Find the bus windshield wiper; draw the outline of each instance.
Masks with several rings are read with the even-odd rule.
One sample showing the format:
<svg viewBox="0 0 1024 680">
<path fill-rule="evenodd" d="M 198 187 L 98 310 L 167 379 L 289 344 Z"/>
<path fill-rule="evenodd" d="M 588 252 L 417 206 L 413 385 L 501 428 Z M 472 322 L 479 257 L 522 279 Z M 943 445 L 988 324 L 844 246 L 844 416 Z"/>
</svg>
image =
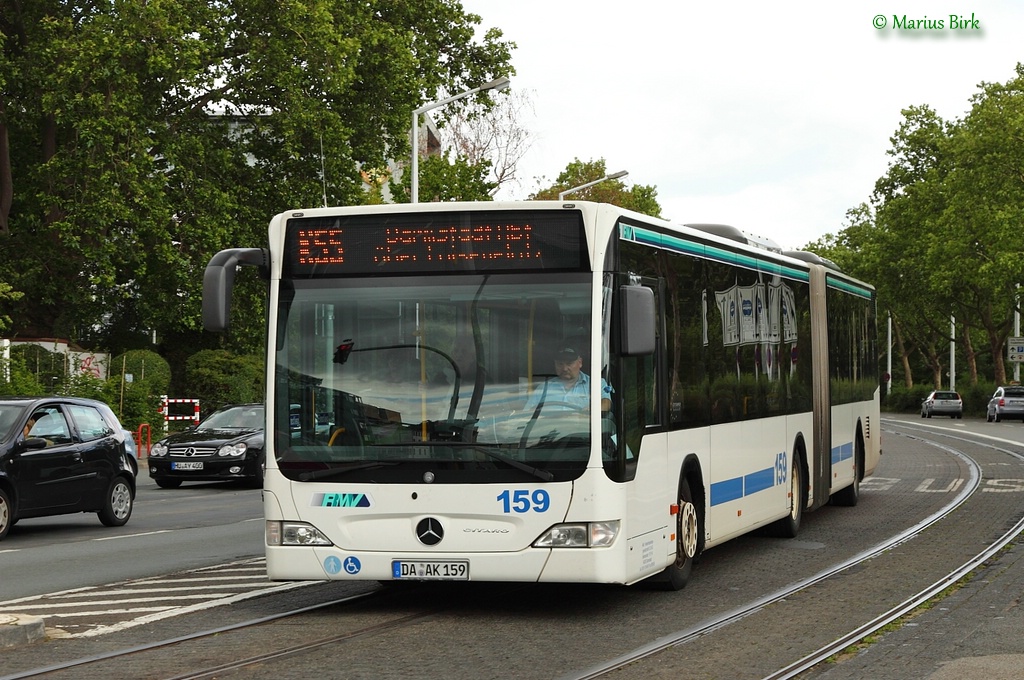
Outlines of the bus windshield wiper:
<svg viewBox="0 0 1024 680">
<path fill-rule="evenodd" d="M 398 462 L 386 461 L 362 461 L 364 462 L 350 463 L 341 465 L 325 469 L 303 472 L 298 475 L 300 481 L 312 481 L 328 479 L 335 476 L 342 476 L 352 471 L 378 468 L 388 466 L 398 465 Z"/>
<path fill-rule="evenodd" d="M 504 454 L 499 450 L 470 443 L 461 443 L 457 444 L 460 448 L 468 448 L 486 455 L 527 473 L 543 481 L 553 481 L 554 475 L 550 472 L 533 467 Z"/>
</svg>

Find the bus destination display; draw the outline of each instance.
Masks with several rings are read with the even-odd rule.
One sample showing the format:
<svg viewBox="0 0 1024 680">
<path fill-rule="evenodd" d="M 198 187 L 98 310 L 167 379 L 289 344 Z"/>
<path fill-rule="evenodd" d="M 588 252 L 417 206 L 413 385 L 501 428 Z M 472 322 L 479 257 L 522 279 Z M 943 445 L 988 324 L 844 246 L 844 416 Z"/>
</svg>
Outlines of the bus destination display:
<svg viewBox="0 0 1024 680">
<path fill-rule="evenodd" d="M 454 271 L 512 271 L 548 269 L 579 270 L 585 265 L 581 222 L 578 213 L 512 213 L 490 212 L 473 214 L 467 223 L 467 214 L 432 213 L 415 215 L 378 217 L 370 215 L 305 218 L 295 218 L 288 221 L 285 248 L 285 277 L 293 277 L 362 274 L 391 274 Z"/>
</svg>

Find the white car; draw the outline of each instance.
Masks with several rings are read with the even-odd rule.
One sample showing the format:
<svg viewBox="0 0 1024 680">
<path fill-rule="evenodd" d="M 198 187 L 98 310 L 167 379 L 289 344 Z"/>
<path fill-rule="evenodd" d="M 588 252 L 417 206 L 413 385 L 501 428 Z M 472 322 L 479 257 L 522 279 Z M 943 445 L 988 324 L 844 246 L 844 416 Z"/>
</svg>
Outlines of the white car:
<svg viewBox="0 0 1024 680">
<path fill-rule="evenodd" d="M 934 415 L 941 415 L 948 416 L 952 418 L 962 418 L 962 411 L 963 405 L 961 397 L 957 392 L 945 390 L 937 390 L 930 393 L 928 397 L 922 402 L 921 413 L 922 418 L 930 418 Z"/>
<path fill-rule="evenodd" d="M 1024 420 L 1024 385 L 998 386 L 988 404 L 986 418 L 988 422 L 999 422 L 1006 419 L 1019 419 Z"/>
</svg>

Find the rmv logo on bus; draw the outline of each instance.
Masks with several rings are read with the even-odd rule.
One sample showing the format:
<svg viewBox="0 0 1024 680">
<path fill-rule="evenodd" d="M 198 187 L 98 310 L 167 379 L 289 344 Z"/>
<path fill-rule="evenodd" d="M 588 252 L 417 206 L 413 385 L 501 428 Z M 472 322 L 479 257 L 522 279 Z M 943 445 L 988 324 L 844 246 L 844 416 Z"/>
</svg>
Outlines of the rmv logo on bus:
<svg viewBox="0 0 1024 680">
<path fill-rule="evenodd" d="M 360 493 L 317 493 L 313 495 L 311 505 L 315 507 L 354 507 L 367 508 L 372 506 L 368 495 Z"/>
</svg>

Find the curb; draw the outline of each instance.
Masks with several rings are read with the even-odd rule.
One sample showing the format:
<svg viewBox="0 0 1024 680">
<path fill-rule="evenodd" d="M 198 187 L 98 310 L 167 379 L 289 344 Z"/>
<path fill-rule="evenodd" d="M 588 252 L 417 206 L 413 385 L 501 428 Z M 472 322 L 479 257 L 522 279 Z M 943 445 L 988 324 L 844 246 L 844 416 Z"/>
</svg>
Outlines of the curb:
<svg viewBox="0 0 1024 680">
<path fill-rule="evenodd" d="M 0 614 L 0 649 L 33 642 L 43 639 L 45 635 L 45 627 L 44 620 L 40 617 L 23 614 Z"/>
</svg>

